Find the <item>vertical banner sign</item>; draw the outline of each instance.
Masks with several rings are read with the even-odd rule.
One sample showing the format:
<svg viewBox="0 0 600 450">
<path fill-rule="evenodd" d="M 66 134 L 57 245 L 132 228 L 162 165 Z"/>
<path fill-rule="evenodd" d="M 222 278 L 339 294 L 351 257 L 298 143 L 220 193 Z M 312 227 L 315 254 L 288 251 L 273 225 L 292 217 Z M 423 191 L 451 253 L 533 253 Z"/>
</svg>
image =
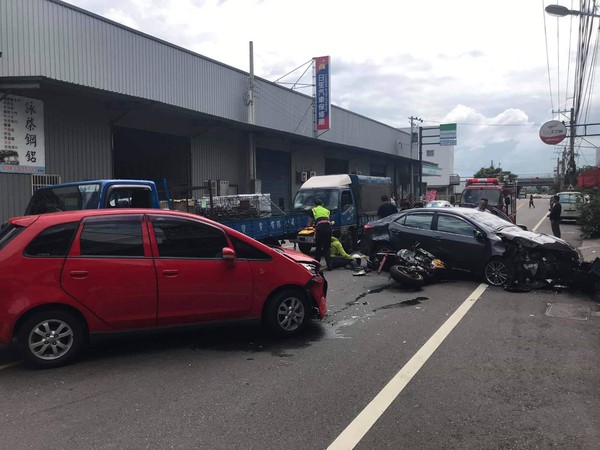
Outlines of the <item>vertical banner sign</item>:
<svg viewBox="0 0 600 450">
<path fill-rule="evenodd" d="M 456 123 L 451 124 L 440 124 L 440 141 L 439 146 L 453 146 L 457 145 L 457 129 Z"/>
<path fill-rule="evenodd" d="M 0 150 L 0 172 L 13 173 L 45 173 L 45 154 L 43 101 L 14 95 L 7 95 L 0 102 L 0 109 L 2 113 L 0 124 L 1 129 Z M 0 97 L 4 96 L 0 92 Z"/>
<path fill-rule="evenodd" d="M 331 125 L 330 118 L 330 56 L 314 57 L 315 83 L 315 121 L 316 131 L 329 130 Z"/>
</svg>

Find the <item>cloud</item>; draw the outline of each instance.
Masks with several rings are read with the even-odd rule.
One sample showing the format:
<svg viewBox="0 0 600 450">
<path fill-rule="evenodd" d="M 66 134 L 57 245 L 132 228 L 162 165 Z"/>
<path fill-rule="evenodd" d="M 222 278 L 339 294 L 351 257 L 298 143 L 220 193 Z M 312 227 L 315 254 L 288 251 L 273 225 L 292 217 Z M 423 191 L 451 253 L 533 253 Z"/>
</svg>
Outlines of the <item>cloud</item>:
<svg viewBox="0 0 600 450">
<path fill-rule="evenodd" d="M 556 112 L 571 106 L 575 52 L 569 52 L 569 19 L 551 19 L 542 9 L 550 0 L 539 2 L 504 0 L 502 4 L 470 0 L 459 1 L 402 2 L 402 8 L 394 9 L 387 0 L 327 0 L 306 0 L 300 4 L 291 0 L 69 0 L 74 4 L 215 60 L 245 71 L 249 70 L 248 42 L 254 41 L 255 76 L 274 81 L 317 56 L 328 55 L 332 57 L 332 100 L 338 106 L 395 127 L 408 127 L 410 116 L 419 116 L 429 125 L 447 122 L 458 122 L 458 142 L 455 160 L 457 173 L 476 171 L 494 159 L 513 172 L 531 171 L 546 173 L 553 171 L 557 149 L 540 142 L 538 134 L 540 125 L 550 119 L 565 117 Z M 298 71 L 291 74 L 283 81 L 312 83 L 310 70 L 301 81 Z M 591 98 L 589 123 L 600 108 L 600 100 Z M 594 161 L 593 150 L 582 150 L 582 158 Z M 312 88 L 299 91 L 311 95 Z"/>
</svg>

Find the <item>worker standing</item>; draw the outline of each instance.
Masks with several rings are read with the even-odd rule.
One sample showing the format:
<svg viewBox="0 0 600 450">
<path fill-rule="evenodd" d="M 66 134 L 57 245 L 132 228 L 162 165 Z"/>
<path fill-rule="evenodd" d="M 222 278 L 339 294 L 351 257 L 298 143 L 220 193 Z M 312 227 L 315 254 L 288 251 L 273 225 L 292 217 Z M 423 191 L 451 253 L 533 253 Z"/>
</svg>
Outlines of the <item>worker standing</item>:
<svg viewBox="0 0 600 450">
<path fill-rule="evenodd" d="M 532 195 L 531 193 L 529 200 L 529 208 L 535 208 L 534 201 L 533 193 Z"/>
<path fill-rule="evenodd" d="M 320 262 L 322 257 L 324 256 L 328 270 L 332 270 L 332 263 L 330 253 L 332 230 L 332 225 L 329 219 L 330 217 L 330 211 L 323 206 L 323 202 L 320 200 L 316 200 L 316 206 L 311 211 L 311 216 L 308 221 L 308 226 L 311 226 L 314 222 L 315 232 L 315 245 L 316 243 L 315 259 Z"/>
</svg>

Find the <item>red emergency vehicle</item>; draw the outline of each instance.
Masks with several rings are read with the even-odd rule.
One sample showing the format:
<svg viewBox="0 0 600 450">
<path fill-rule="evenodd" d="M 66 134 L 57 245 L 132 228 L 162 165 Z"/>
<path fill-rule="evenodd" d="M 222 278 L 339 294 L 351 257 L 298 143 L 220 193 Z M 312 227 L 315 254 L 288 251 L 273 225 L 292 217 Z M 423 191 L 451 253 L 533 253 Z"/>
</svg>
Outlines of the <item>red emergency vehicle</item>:
<svg viewBox="0 0 600 450">
<path fill-rule="evenodd" d="M 494 213 L 515 223 L 516 223 L 517 201 L 517 191 L 516 186 L 512 183 L 507 182 L 501 183 L 499 179 L 495 178 L 474 178 L 466 180 L 466 185 L 461 195 L 459 205 L 465 207 L 477 207 L 481 198 L 488 198 L 488 208 Z"/>
</svg>

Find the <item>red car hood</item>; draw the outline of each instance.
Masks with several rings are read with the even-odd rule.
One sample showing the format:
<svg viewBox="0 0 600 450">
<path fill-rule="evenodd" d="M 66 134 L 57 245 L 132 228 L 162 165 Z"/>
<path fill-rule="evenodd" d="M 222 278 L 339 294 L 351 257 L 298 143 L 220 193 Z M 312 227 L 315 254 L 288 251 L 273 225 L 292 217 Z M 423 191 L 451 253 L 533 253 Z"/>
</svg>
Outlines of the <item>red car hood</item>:
<svg viewBox="0 0 600 450">
<path fill-rule="evenodd" d="M 276 247 L 275 250 L 280 252 L 284 254 L 293 260 L 299 263 L 308 263 L 317 264 L 317 261 L 312 257 L 301 252 L 281 247 Z"/>
</svg>

